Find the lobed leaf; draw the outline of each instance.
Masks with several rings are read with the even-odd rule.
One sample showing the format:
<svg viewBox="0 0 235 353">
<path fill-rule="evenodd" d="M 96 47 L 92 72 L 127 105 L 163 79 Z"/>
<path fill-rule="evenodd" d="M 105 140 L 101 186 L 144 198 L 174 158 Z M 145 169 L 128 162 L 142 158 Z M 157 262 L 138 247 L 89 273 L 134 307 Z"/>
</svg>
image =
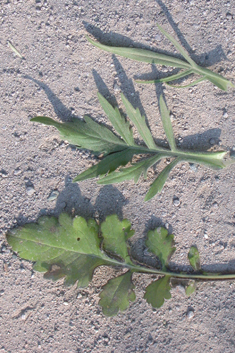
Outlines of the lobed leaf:
<svg viewBox="0 0 235 353">
<path fill-rule="evenodd" d="M 141 115 L 139 109 L 134 109 L 134 108 L 122 93 L 121 96 L 124 105 L 126 109 L 127 114 L 130 120 L 132 121 L 140 135 L 143 139 L 149 149 L 156 149 L 156 145 L 154 141 L 150 131 L 145 121 L 145 117 Z"/>
<path fill-rule="evenodd" d="M 149 251 L 150 251 L 158 257 L 161 263 L 163 271 L 164 270 L 165 270 L 168 264 L 170 257 L 172 256 L 176 249 L 177 248 L 173 247 L 174 243 L 174 235 L 172 234 L 168 234 L 168 230 L 162 227 L 159 227 L 154 230 L 149 231 L 147 235 L 146 244 L 147 247 Z"/>
<path fill-rule="evenodd" d="M 164 300 L 166 299 L 170 299 L 171 298 L 171 294 L 170 292 L 171 288 L 170 283 L 170 276 L 165 276 L 153 282 L 146 288 L 146 291 L 144 297 L 149 304 L 150 304 L 155 308 L 159 308 L 164 304 Z"/>
<path fill-rule="evenodd" d="M 102 308 L 104 315 L 109 316 L 113 316 L 117 314 L 119 310 L 122 311 L 126 310 L 129 306 L 129 301 L 134 301 L 136 297 L 134 291 L 133 292 L 134 286 L 131 281 L 132 273 L 129 271 L 124 274 L 118 277 L 109 280 L 107 284 L 103 288 L 102 292 L 100 294 L 100 298 L 99 304 Z"/>
<path fill-rule="evenodd" d="M 109 253 L 114 254 L 118 256 L 123 259 L 125 263 L 132 263 L 128 252 L 128 248 L 126 242 L 129 238 L 133 236 L 134 232 L 131 228 L 131 223 L 125 218 L 122 222 L 118 219 L 117 215 L 113 215 L 106 217 L 106 220 L 102 223 L 101 228 L 102 235 L 103 239 L 103 249 Z"/>
<path fill-rule="evenodd" d="M 159 161 L 163 156 L 161 154 L 157 154 L 143 161 L 135 163 L 133 166 L 125 168 L 120 169 L 120 171 L 111 173 L 107 176 L 102 178 L 98 181 L 98 184 L 110 184 L 122 182 L 122 181 L 134 179 L 135 183 L 137 183 L 141 175 L 144 174 L 145 179 L 147 176 L 147 171 L 151 166 Z"/>
<path fill-rule="evenodd" d="M 152 198 L 159 192 L 161 192 L 162 189 L 167 179 L 170 172 L 181 159 L 182 158 L 177 157 L 169 164 L 163 169 L 152 184 L 148 192 L 145 197 L 144 201 L 148 201 Z"/>
<path fill-rule="evenodd" d="M 103 125 L 97 123 L 87 116 L 85 116 L 84 120 L 74 119 L 70 122 L 66 123 L 60 123 L 50 118 L 46 117 L 35 117 L 30 120 L 32 121 L 41 123 L 47 125 L 51 125 L 55 127 L 60 131 L 62 138 L 66 139 L 70 143 L 82 148 L 88 149 L 92 151 L 101 153 L 103 152 L 108 153 L 124 149 L 126 145 L 124 141 L 121 140 L 115 135 L 107 128 Z"/>
<path fill-rule="evenodd" d="M 63 212 L 58 219 L 54 217 L 43 217 L 39 218 L 37 223 L 31 223 L 13 230 L 7 234 L 7 239 L 14 252 L 15 250 L 21 258 L 28 260 L 35 261 L 35 269 L 46 273 L 44 277 L 56 280 L 65 276 L 65 284 L 74 284 L 77 280 L 80 287 L 87 286 L 92 277 L 94 269 L 98 266 L 112 264 L 112 260 L 107 257 L 100 249 L 100 244 L 101 240 L 98 236 L 98 226 L 94 220 L 87 221 L 81 217 L 72 218 Z"/>
<path fill-rule="evenodd" d="M 99 101 L 102 107 L 109 119 L 115 129 L 128 145 L 132 145 L 133 146 L 135 145 L 132 130 L 131 130 L 129 122 L 125 120 L 125 118 L 121 116 L 120 112 L 117 108 L 113 108 L 111 104 L 99 93 L 98 94 Z"/>
<path fill-rule="evenodd" d="M 109 172 L 111 173 L 112 172 L 118 168 L 118 167 L 126 165 L 132 158 L 135 153 L 135 150 L 127 148 L 126 148 L 122 151 L 113 153 L 103 158 L 98 164 L 94 165 L 83 172 L 73 179 L 73 182 L 76 182 L 84 180 L 91 178 L 94 178 L 100 175 L 103 175 Z"/>
<path fill-rule="evenodd" d="M 191 246 L 190 251 L 189 249 L 188 257 L 190 264 L 194 269 L 195 270 L 197 271 L 201 269 L 200 260 L 198 249 L 194 246 Z"/>
<path fill-rule="evenodd" d="M 170 114 L 169 110 L 168 110 L 162 95 L 161 95 L 159 100 L 160 112 L 164 129 L 166 135 L 170 146 L 170 148 L 172 151 L 176 151 L 177 150 L 176 145 L 174 134 L 170 118 Z"/>
</svg>

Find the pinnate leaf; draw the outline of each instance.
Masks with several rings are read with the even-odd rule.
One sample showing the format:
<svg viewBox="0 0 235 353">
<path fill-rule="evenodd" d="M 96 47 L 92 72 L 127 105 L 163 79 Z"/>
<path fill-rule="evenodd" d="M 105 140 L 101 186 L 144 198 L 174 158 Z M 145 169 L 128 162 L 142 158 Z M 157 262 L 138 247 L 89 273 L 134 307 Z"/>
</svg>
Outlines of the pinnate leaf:
<svg viewBox="0 0 235 353">
<path fill-rule="evenodd" d="M 127 263 L 131 263 L 131 261 L 128 252 L 128 248 L 126 242 L 135 232 L 131 229 L 131 223 L 125 218 L 122 222 L 118 219 L 117 215 L 113 215 L 106 217 L 106 220 L 102 223 L 101 228 L 102 235 L 103 239 L 103 246 L 104 250 L 108 252 L 116 255 L 120 257 Z"/>
<path fill-rule="evenodd" d="M 170 283 L 170 276 L 165 276 L 151 283 L 146 289 L 146 291 L 144 297 L 147 301 L 150 304 L 155 308 L 159 308 L 164 304 L 164 300 L 166 299 L 170 299 L 171 298 L 171 294 L 170 292 L 171 288 Z"/>
<path fill-rule="evenodd" d="M 117 314 L 119 310 L 122 311 L 126 310 L 129 306 L 129 301 L 134 301 L 136 297 L 133 290 L 134 286 L 131 280 L 132 275 L 130 271 L 129 271 L 124 274 L 118 277 L 109 280 L 107 284 L 103 288 L 102 292 L 100 294 L 100 298 L 99 304 L 102 308 L 104 315 L 109 316 L 113 316 Z"/>
<path fill-rule="evenodd" d="M 191 246 L 191 247 L 188 254 L 188 258 L 191 265 L 194 269 L 195 270 L 197 271 L 201 269 L 199 253 L 197 248 L 195 246 Z"/>
<path fill-rule="evenodd" d="M 171 256 L 172 256 L 176 249 L 177 248 L 173 247 L 174 243 L 174 235 L 172 234 L 168 234 L 168 230 L 162 227 L 159 227 L 154 230 L 149 231 L 147 235 L 146 244 L 149 250 L 150 251 L 156 255 L 159 259 L 161 263 L 163 269 L 165 270 L 168 264 L 168 262 Z"/>
</svg>

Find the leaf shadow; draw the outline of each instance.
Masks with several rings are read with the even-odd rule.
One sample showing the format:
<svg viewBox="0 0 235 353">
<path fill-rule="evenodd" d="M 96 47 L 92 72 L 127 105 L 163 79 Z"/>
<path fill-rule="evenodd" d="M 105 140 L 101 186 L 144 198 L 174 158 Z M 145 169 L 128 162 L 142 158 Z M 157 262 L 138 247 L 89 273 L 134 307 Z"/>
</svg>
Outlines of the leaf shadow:
<svg viewBox="0 0 235 353">
<path fill-rule="evenodd" d="M 114 106 L 117 106 L 118 104 L 115 96 L 111 94 L 107 86 L 101 77 L 95 69 L 92 69 L 92 74 L 97 88 L 99 93 L 106 98 L 109 102 L 111 104 Z"/>
<path fill-rule="evenodd" d="M 94 204 L 92 204 L 91 199 L 83 195 L 79 186 L 78 183 L 73 183 L 71 178 L 68 174 L 65 179 L 65 183 L 64 188 L 59 194 L 58 198 L 57 198 L 55 207 L 53 209 L 49 208 L 44 208 L 39 211 L 37 218 L 44 216 L 53 216 L 57 217 L 63 212 L 67 213 L 73 217 L 77 215 L 83 217 L 87 220 L 91 218 L 94 218 L 100 222 L 103 222 L 108 215 L 117 214 L 120 220 L 124 219 L 123 218 L 123 206 L 127 204 L 128 202 L 122 194 L 116 187 L 109 185 L 102 187 L 99 192 Z M 30 217 L 25 217 L 20 213 L 16 219 L 17 223 L 17 227 L 33 221 Z"/>
<path fill-rule="evenodd" d="M 181 44 L 188 52 L 194 61 L 199 65 L 205 67 L 209 67 L 224 60 L 228 60 L 228 59 L 224 52 L 221 44 L 217 45 L 215 48 L 203 53 L 199 54 L 195 54 L 194 50 L 190 46 L 175 22 L 172 17 L 169 11 L 165 5 L 161 0 L 156 0 L 163 12 L 167 18 L 169 23 L 173 29 L 177 36 Z M 144 45 L 141 43 L 134 41 L 128 37 L 117 33 L 112 31 L 108 32 L 104 32 L 99 28 L 83 20 L 83 24 L 87 32 L 96 38 L 100 42 L 103 44 L 115 46 L 119 47 L 134 47 L 149 50 L 168 55 L 178 58 L 183 58 L 180 54 L 154 47 L 150 45 Z M 160 31 L 157 28 L 156 26 L 156 31 Z"/>
<path fill-rule="evenodd" d="M 223 60 L 228 60 L 222 48 L 221 44 L 217 45 L 216 48 L 213 49 L 208 52 L 207 52 L 200 54 L 195 54 L 194 50 L 192 50 L 192 49 L 179 28 L 177 24 L 174 20 L 170 12 L 165 4 L 160 0 L 156 0 L 156 1 L 167 19 L 172 28 L 176 34 L 181 44 L 188 52 L 194 61 L 200 65 L 207 67 L 211 66 Z"/>
<path fill-rule="evenodd" d="M 107 185 L 103 187 L 102 187 L 96 199 L 94 206 L 95 212 L 98 212 L 100 222 L 103 222 L 107 216 L 114 214 L 117 214 L 118 217 L 121 221 L 123 218 L 123 206 L 128 205 L 128 201 L 118 189 L 112 185 Z"/>
<path fill-rule="evenodd" d="M 184 150 L 184 149 L 196 151 L 206 151 L 210 149 L 210 148 L 214 146 L 219 145 L 221 133 L 221 129 L 217 128 L 213 128 L 215 129 L 210 129 L 202 133 L 201 133 L 190 135 L 184 137 L 182 143 L 180 144 L 180 148 Z"/>
<path fill-rule="evenodd" d="M 154 230 L 158 227 L 164 227 L 164 223 L 163 222 L 160 218 L 153 215 L 152 215 L 150 219 L 145 223 L 145 228 L 142 237 L 137 239 L 132 245 L 131 249 L 133 258 L 139 262 L 155 268 L 160 268 L 161 266 L 160 262 L 155 255 L 149 252 L 145 244 L 146 240 L 147 234 L 150 230 Z M 171 233 L 172 229 L 171 225 L 169 228 L 169 232 Z"/>
<path fill-rule="evenodd" d="M 68 109 L 50 88 L 50 87 L 43 82 L 32 77 L 28 75 L 24 75 L 23 78 L 30 80 L 40 87 L 44 91 L 52 105 L 55 113 L 59 119 L 65 122 L 70 120 L 73 118 L 79 118 L 79 117 L 73 114 L 70 109 Z"/>
<path fill-rule="evenodd" d="M 81 117 L 73 114 L 70 109 L 68 109 L 49 87 L 49 86 L 42 82 L 36 79 L 35 79 L 28 75 L 23 76 L 23 77 L 32 81 L 36 84 L 42 89 L 43 89 L 52 105 L 55 113 L 60 120 L 62 120 L 62 122 L 67 122 L 72 120 L 70 119 L 77 119 L 81 120 Z M 103 90 L 102 89 L 106 91 L 106 93 L 109 92 L 107 87 L 104 82 L 99 75 L 95 70 L 93 70 L 93 74 L 96 84 L 97 82 L 97 87 L 99 87 L 99 91 Z M 103 122 L 101 124 L 89 114 L 85 115 L 91 118 L 91 119 L 102 126 L 104 126 L 110 130 L 116 135 L 119 137 L 119 135 L 113 130 L 111 126 Z M 114 95 L 113 97 L 113 101 L 115 99 Z M 73 146 L 72 144 L 69 145 Z M 90 153 L 92 154 L 91 150 Z"/>
</svg>

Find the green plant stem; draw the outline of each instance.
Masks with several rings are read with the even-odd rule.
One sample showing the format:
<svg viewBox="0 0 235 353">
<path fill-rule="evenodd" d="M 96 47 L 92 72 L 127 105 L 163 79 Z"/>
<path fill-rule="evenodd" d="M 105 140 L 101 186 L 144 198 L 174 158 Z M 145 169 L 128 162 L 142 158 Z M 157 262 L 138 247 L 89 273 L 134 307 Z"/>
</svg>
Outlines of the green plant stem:
<svg viewBox="0 0 235 353">
<path fill-rule="evenodd" d="M 187 279 L 204 280 L 224 280 L 235 279 L 235 274 L 217 274 L 219 273 L 213 274 L 198 274 L 192 273 L 194 274 L 180 273 L 174 272 L 144 267 L 143 267 L 139 265 L 135 265 L 124 263 L 122 263 L 114 259 L 110 259 L 110 265 L 121 266 L 125 268 L 127 268 L 133 272 L 139 272 L 149 274 L 153 274 L 165 276 L 170 276 L 170 277 Z M 105 259 L 107 259 L 106 256 Z"/>
<path fill-rule="evenodd" d="M 191 152 L 187 151 L 179 150 L 172 151 L 166 148 L 160 147 L 155 148 L 157 149 L 147 149 L 146 147 L 140 146 L 141 147 L 135 146 L 130 146 L 130 149 L 134 149 L 136 154 L 154 154 L 159 153 L 164 157 L 179 157 L 183 162 L 183 160 L 195 163 L 200 163 L 208 165 L 214 167 L 222 168 L 224 166 L 223 163 L 222 159 L 226 153 L 225 151 L 215 152 Z"/>
</svg>

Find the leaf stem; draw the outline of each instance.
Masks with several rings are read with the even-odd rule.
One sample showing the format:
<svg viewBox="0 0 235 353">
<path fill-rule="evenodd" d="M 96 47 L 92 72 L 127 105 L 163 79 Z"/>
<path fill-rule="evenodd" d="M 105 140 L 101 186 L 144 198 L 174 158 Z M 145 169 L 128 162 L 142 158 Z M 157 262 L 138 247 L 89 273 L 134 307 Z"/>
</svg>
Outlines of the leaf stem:
<svg viewBox="0 0 235 353">
<path fill-rule="evenodd" d="M 217 274 L 219 273 L 213 274 L 200 274 L 192 273 L 194 274 L 180 273 L 168 271 L 165 271 L 157 269 L 150 268 L 139 266 L 141 265 L 133 265 L 118 263 L 118 264 L 128 268 L 133 272 L 139 272 L 151 274 L 155 274 L 160 275 L 173 277 L 177 278 L 205 280 L 224 280 L 235 279 L 235 274 Z"/>
</svg>

